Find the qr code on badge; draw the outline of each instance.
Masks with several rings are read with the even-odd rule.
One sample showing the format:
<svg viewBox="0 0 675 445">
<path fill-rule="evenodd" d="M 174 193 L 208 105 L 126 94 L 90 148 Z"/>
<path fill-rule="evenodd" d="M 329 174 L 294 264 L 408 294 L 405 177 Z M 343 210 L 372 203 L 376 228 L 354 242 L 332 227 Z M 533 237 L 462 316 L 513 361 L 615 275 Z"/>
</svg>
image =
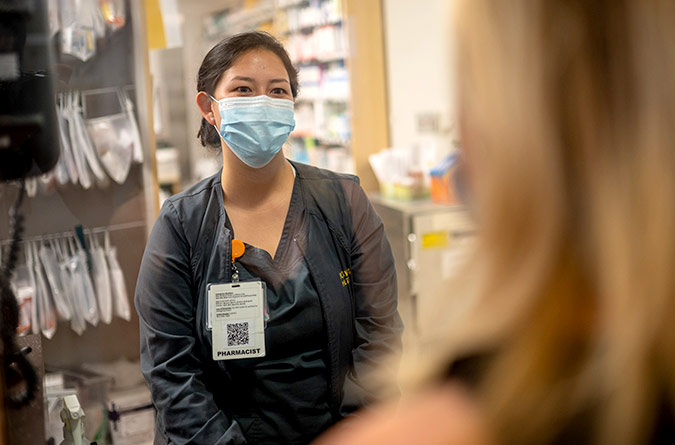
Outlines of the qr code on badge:
<svg viewBox="0 0 675 445">
<path fill-rule="evenodd" d="M 249 331 L 249 322 L 239 322 L 237 323 L 229 323 L 226 325 L 227 337 L 227 346 L 244 346 L 250 344 Z"/>
</svg>

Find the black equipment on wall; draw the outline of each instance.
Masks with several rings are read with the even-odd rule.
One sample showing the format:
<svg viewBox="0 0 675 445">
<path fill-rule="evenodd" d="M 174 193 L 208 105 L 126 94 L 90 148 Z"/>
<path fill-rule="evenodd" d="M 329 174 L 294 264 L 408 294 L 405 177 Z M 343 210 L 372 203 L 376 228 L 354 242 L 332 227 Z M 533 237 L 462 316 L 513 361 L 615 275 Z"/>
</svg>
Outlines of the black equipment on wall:
<svg viewBox="0 0 675 445">
<path fill-rule="evenodd" d="M 46 172 L 54 167 L 59 157 L 59 147 L 58 124 L 56 113 L 52 58 L 45 0 L 0 0 L 0 180 L 4 181 L 33 176 Z"/>
<path fill-rule="evenodd" d="M 36 371 L 27 358 L 30 348 L 19 349 L 15 334 L 18 321 L 18 310 L 16 300 L 9 283 L 17 259 L 17 249 L 23 227 L 23 218 L 19 212 L 24 194 L 24 178 L 37 175 L 51 170 L 57 162 L 60 151 L 54 89 L 54 80 L 51 76 L 53 66 L 50 50 L 50 39 L 45 0 L 0 0 L 0 181 L 21 179 L 21 187 L 15 203 L 10 212 L 10 236 L 12 240 L 10 248 L 5 251 L 0 270 L 0 338 L 2 342 L 0 353 L 1 374 L 6 406 L 13 408 L 25 406 L 35 397 L 39 384 Z"/>
</svg>

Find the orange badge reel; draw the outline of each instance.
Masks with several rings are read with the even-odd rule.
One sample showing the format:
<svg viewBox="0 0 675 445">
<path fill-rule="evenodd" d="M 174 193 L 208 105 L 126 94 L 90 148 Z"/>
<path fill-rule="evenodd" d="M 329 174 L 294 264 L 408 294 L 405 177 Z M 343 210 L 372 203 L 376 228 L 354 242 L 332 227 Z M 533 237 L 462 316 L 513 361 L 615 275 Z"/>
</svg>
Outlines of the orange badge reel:
<svg viewBox="0 0 675 445">
<path fill-rule="evenodd" d="M 245 252 L 245 244 L 241 240 L 237 239 L 233 239 L 231 244 L 232 264 L 233 269 L 232 276 L 232 281 L 235 282 L 239 281 L 239 274 L 235 262 L 236 259 L 241 257 Z"/>
</svg>

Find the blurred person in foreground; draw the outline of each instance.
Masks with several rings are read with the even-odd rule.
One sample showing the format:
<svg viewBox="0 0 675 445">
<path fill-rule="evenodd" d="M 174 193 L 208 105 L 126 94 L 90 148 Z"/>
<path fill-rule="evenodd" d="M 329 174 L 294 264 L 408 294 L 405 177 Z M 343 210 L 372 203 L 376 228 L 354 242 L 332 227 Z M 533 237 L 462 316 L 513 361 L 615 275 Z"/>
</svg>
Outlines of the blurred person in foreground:
<svg viewBox="0 0 675 445">
<path fill-rule="evenodd" d="M 563 1 L 499 0 L 470 0 L 461 2 L 457 11 L 459 88 L 461 124 L 472 193 L 472 208 L 480 229 L 475 251 L 452 289 L 452 298 L 439 296 L 439 321 L 427 321 L 442 327 L 435 341 L 425 345 L 417 366 L 419 389 L 399 404 L 372 411 L 357 422 L 337 427 L 318 443 L 533 444 L 675 444 L 675 270 L 675 0 L 567 0 Z"/>
</svg>

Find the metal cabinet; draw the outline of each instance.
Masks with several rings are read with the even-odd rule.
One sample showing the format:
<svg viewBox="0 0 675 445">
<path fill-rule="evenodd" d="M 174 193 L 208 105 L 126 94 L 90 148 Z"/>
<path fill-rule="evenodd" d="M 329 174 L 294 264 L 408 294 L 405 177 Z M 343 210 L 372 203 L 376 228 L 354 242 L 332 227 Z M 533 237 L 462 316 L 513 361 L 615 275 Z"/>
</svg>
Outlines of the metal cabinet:
<svg viewBox="0 0 675 445">
<path fill-rule="evenodd" d="M 427 200 L 423 201 L 400 202 L 383 198 L 378 195 L 371 195 L 371 201 L 382 220 L 395 257 L 399 294 L 399 310 L 406 327 L 405 339 L 410 339 L 414 336 L 423 336 L 427 328 L 424 323 L 430 311 L 434 310 L 433 299 L 440 296 L 451 298 L 452 289 L 448 289 L 447 281 L 452 275 L 467 249 L 463 248 L 473 239 L 474 226 L 465 209 L 460 206 L 439 205 Z"/>
</svg>

